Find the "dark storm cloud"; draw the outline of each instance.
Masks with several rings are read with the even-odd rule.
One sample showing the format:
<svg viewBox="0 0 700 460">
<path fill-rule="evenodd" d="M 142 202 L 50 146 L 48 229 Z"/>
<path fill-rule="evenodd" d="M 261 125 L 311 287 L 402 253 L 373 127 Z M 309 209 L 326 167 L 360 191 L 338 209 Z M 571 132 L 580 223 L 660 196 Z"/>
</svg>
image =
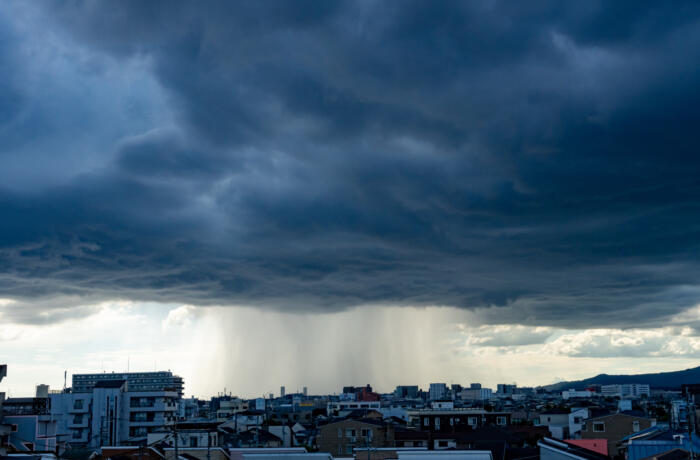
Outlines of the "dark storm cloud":
<svg viewBox="0 0 700 460">
<path fill-rule="evenodd" d="M 124 65 L 142 61 L 165 95 L 166 123 L 142 116 L 150 101 L 128 106 L 129 119 L 144 119 L 115 139 L 96 136 L 91 158 L 99 158 L 94 167 L 54 172 L 65 180 L 25 188 L 13 184 L 0 188 L 0 296 L 20 301 L 2 317 L 26 323 L 86 314 L 79 309 L 56 309 L 116 298 L 199 304 L 250 304 L 282 309 L 335 310 L 361 304 L 449 305 L 483 309 L 485 321 L 574 327 L 604 326 L 657 325 L 699 302 L 700 163 L 698 159 L 700 10 L 696 3 L 628 3 L 368 2 L 281 2 L 273 4 L 123 2 L 108 8 L 95 2 L 73 2 L 19 17 L 55 31 L 53 37 L 84 53 Z M 9 71 L 0 94 L 0 140 L 12 139 L 27 107 L 21 96 L 23 79 Z M 20 73 L 27 58 L 12 45 L 29 39 L 6 13 L 7 37 L 0 45 L 0 63 Z M 64 137 L 49 150 L 59 159 L 71 156 L 71 140 Z M 51 142 L 56 132 L 38 125 L 34 136 Z M 116 70 L 99 72 L 108 93 Z M 115 126 L 112 118 L 89 117 L 91 125 Z M 28 165 L 47 154 L 37 150 L 21 157 Z M 112 100 L 100 100 L 96 112 L 112 106 Z M 70 117 L 72 104 L 60 107 Z"/>
</svg>

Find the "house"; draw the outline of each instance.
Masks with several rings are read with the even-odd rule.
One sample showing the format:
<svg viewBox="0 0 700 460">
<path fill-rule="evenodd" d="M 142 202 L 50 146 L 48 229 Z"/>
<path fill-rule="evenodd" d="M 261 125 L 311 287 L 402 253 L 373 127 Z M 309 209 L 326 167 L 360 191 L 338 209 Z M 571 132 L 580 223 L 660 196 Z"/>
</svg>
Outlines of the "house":
<svg viewBox="0 0 700 460">
<path fill-rule="evenodd" d="M 427 448 L 430 442 L 430 433 L 428 432 L 418 430 L 399 427 L 395 427 L 394 437 L 395 439 L 395 446 L 399 448 Z"/>
<path fill-rule="evenodd" d="M 642 417 L 619 413 L 613 414 L 587 419 L 582 425 L 581 434 L 581 439 L 606 439 L 608 443 L 608 454 L 613 457 L 617 455 L 619 451 L 617 443 L 627 436 L 653 426 L 657 423 L 653 418 Z"/>
<path fill-rule="evenodd" d="M 240 447 L 279 448 L 284 447 L 282 439 L 264 429 L 256 427 L 238 434 L 238 443 Z"/>
<path fill-rule="evenodd" d="M 550 438 L 544 438 L 537 443 L 540 450 L 540 460 L 609 460 L 608 456 L 599 453 L 573 444 Z"/>
<path fill-rule="evenodd" d="M 509 426 L 511 423 L 511 412 L 490 412 L 480 409 L 454 409 L 452 410 L 423 410 L 411 412 L 412 419 L 417 419 L 420 429 L 434 433 L 451 433 L 462 432 L 486 426 Z"/>
<path fill-rule="evenodd" d="M 4 401 L 3 408 L 3 423 L 9 427 L 9 432 L 6 444 L 17 452 L 48 451 L 57 451 L 57 422 L 49 415 L 49 400 L 45 397 L 27 397 L 25 398 L 10 398 Z"/>
<path fill-rule="evenodd" d="M 679 449 L 690 452 L 694 452 L 696 457 L 700 454 L 700 439 L 696 436 L 689 437 L 686 431 L 671 430 L 666 427 L 657 425 L 633 434 L 626 437 L 621 440 L 618 447 L 620 452 L 625 453 L 628 460 L 641 460 L 659 455 Z"/>
<path fill-rule="evenodd" d="M 177 440 L 178 446 L 195 448 L 200 447 L 216 447 L 220 445 L 219 435 L 218 430 L 219 422 L 200 421 L 202 422 L 191 421 L 193 422 L 178 422 L 173 429 L 161 429 L 147 434 L 147 445 L 153 445 L 161 441 L 164 446 L 175 447 L 175 433 L 177 433 Z"/>
<path fill-rule="evenodd" d="M 320 452 L 327 452 L 335 456 L 352 456 L 356 447 L 395 447 L 394 429 L 393 425 L 377 419 L 342 419 L 331 421 L 319 427 L 319 435 L 317 439 L 318 448 Z"/>
</svg>

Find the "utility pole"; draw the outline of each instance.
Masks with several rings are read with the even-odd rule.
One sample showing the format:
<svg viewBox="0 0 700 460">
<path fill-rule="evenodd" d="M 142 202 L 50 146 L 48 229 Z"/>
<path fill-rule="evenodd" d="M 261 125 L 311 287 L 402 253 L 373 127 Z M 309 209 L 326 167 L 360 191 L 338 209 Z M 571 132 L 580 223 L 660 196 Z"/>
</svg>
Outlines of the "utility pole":
<svg viewBox="0 0 700 460">
<path fill-rule="evenodd" d="M 208 436 L 207 455 L 207 460 L 211 460 L 211 443 L 212 437 L 211 432 L 208 432 Z"/>
<path fill-rule="evenodd" d="M 175 438 L 175 460 L 179 460 L 179 444 L 178 435 L 176 427 L 176 425 L 173 425 L 173 429 Z"/>
</svg>

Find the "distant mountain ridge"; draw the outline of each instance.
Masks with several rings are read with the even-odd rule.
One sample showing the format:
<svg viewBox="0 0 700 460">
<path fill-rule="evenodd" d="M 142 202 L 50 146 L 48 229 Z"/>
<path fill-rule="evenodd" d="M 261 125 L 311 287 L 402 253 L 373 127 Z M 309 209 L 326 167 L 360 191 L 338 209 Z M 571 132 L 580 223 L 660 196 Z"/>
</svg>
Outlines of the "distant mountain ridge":
<svg viewBox="0 0 700 460">
<path fill-rule="evenodd" d="M 595 384 L 600 385 L 634 383 L 647 384 L 654 388 L 679 388 L 683 384 L 700 383 L 700 366 L 679 371 L 629 375 L 616 375 L 600 374 L 594 377 L 582 380 L 560 382 L 542 387 L 550 391 L 556 391 L 570 389 L 582 389 Z"/>
</svg>

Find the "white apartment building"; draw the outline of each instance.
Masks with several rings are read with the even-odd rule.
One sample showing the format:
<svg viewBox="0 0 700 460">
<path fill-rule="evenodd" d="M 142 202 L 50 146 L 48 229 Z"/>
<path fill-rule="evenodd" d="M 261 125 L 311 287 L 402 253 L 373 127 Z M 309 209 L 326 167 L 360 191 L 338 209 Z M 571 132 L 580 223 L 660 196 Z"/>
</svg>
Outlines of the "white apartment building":
<svg viewBox="0 0 700 460">
<path fill-rule="evenodd" d="M 648 384 L 615 384 L 611 385 L 601 385 L 601 394 L 605 397 L 630 397 L 634 398 L 644 396 L 642 395 L 650 396 L 650 388 Z"/>
<path fill-rule="evenodd" d="M 129 391 L 128 382 L 124 380 L 97 381 L 90 392 L 50 394 L 51 404 L 51 416 L 58 422 L 57 432 L 71 435 L 65 441 L 69 444 L 82 447 L 93 447 L 135 444 L 146 439 L 148 433 L 171 426 L 176 422 L 180 397 L 178 391 Z"/>
</svg>

